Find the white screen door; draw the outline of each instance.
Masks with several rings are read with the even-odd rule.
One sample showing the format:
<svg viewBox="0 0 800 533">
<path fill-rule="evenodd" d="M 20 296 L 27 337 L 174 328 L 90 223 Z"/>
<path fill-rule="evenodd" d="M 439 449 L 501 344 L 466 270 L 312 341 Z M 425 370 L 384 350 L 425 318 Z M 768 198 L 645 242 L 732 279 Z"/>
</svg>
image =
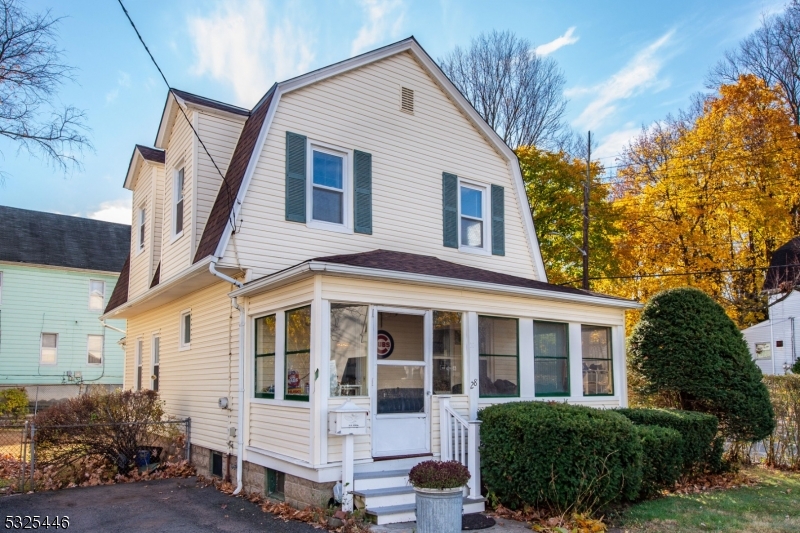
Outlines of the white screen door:
<svg viewBox="0 0 800 533">
<path fill-rule="evenodd" d="M 431 313 L 423 311 L 391 310 L 378 308 L 376 312 L 372 334 L 371 351 L 374 381 L 372 400 L 373 421 L 372 426 L 373 457 L 387 457 L 430 453 L 430 378 L 429 373 L 430 349 Z"/>
</svg>

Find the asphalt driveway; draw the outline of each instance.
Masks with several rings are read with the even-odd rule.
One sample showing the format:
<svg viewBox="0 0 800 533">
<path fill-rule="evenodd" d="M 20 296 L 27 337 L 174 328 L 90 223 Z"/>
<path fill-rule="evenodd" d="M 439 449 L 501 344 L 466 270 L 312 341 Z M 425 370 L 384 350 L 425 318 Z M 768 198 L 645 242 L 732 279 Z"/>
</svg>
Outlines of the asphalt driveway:
<svg viewBox="0 0 800 533">
<path fill-rule="evenodd" d="M 195 478 L 150 481 L 106 486 L 78 488 L 10 496 L 0 498 L 0 521 L 5 521 L 7 516 L 21 516 L 58 517 L 69 516 L 69 531 L 79 532 L 132 531 L 144 533 L 233 532 L 307 533 L 318 530 L 304 523 L 286 522 L 260 510 L 258 506 L 247 501 L 224 494 L 211 487 L 203 487 L 197 484 Z M 0 531 L 6 531 L 4 523 Z"/>
</svg>

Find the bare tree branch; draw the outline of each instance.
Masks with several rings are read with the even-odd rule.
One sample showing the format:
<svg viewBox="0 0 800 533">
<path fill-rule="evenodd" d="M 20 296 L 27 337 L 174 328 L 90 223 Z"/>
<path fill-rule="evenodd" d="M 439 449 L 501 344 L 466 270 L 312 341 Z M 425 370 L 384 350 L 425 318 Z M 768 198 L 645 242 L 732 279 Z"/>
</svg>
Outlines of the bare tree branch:
<svg viewBox="0 0 800 533">
<path fill-rule="evenodd" d="M 84 148 L 91 148 L 91 143 L 86 136 L 85 113 L 71 106 L 58 109 L 52 102 L 58 89 L 63 83 L 72 79 L 72 69 L 61 63 L 62 51 L 54 44 L 57 37 L 56 27 L 60 20 L 52 17 L 49 11 L 39 14 L 31 14 L 22 9 L 17 0 L 0 0 L 0 135 L 16 142 L 33 156 L 42 156 L 56 167 L 64 171 L 71 167 L 80 167 L 79 156 Z"/>
<path fill-rule="evenodd" d="M 441 68 L 483 118 L 503 139 L 512 148 L 527 145 L 552 148 L 568 141 L 569 136 L 562 121 L 566 105 L 563 94 L 564 76 L 554 60 L 537 55 L 528 41 L 508 32 L 493 31 L 489 34 L 482 34 L 472 42 L 468 50 L 458 47 L 450 54 L 439 61 Z"/>
</svg>

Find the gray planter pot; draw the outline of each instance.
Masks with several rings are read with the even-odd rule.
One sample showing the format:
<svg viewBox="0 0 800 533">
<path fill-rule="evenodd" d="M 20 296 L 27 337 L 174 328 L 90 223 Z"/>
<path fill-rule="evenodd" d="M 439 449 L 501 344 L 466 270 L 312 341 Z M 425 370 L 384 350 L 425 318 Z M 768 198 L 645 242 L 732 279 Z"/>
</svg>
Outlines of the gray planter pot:
<svg viewBox="0 0 800 533">
<path fill-rule="evenodd" d="M 416 498 L 416 533 L 459 533 L 462 528 L 463 494 L 463 487 L 451 489 L 429 489 L 415 488 Z"/>
</svg>

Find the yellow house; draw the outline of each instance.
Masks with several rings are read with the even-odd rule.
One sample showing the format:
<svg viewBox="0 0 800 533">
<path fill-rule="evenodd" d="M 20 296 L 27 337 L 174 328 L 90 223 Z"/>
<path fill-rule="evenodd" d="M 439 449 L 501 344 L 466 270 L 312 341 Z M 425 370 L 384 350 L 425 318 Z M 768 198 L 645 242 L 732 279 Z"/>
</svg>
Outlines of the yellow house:
<svg viewBox="0 0 800 533">
<path fill-rule="evenodd" d="M 627 405 L 624 357 L 624 311 L 637 303 L 547 283 L 516 156 L 479 116 L 414 39 L 409 39 L 274 85 L 251 111 L 179 91 L 169 93 L 154 148 L 135 147 L 125 185 L 133 194 L 135 236 L 128 261 L 103 318 L 127 318 L 125 387 L 158 389 L 170 414 L 191 417 L 192 460 L 202 472 L 234 478 L 240 490 L 258 491 L 298 506 L 327 504 L 334 492 L 348 505 L 364 506 L 381 524 L 414 518 L 414 496 L 406 481 L 409 468 L 425 458 L 456 459 L 469 466 L 473 477 L 465 491 L 465 512 L 481 511 L 477 410 L 497 402 L 544 399 L 608 408 Z"/>
</svg>

